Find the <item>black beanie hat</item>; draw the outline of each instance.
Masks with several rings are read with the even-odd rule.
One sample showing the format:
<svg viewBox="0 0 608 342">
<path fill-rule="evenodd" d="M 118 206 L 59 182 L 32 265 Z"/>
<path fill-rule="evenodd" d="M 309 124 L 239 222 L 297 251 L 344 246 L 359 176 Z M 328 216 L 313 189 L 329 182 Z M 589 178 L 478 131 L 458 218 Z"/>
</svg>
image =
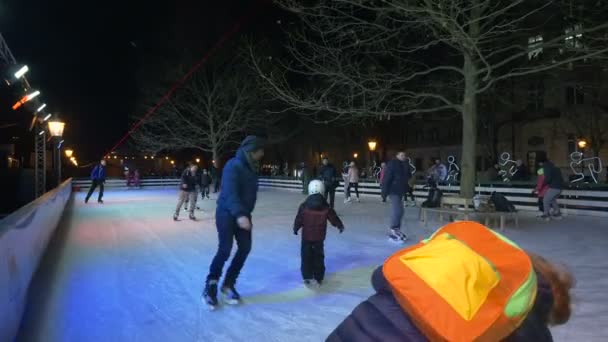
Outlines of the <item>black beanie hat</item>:
<svg viewBox="0 0 608 342">
<path fill-rule="evenodd" d="M 264 148 L 265 143 L 263 139 L 256 136 L 247 136 L 242 142 L 240 146 L 240 148 L 246 152 L 251 152 Z"/>
</svg>

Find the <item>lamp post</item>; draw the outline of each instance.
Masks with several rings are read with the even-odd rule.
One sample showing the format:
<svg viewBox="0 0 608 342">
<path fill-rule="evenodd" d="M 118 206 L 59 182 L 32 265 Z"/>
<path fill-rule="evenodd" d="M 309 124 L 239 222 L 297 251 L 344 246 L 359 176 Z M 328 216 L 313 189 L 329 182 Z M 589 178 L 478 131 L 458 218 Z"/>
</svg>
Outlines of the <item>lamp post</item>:
<svg viewBox="0 0 608 342">
<path fill-rule="evenodd" d="M 372 139 L 368 141 L 368 146 L 370 153 L 370 174 L 372 174 L 375 161 L 374 154 L 377 147 L 377 142 L 374 140 Z"/>
<path fill-rule="evenodd" d="M 579 139 L 577 142 L 577 145 L 580 150 L 584 150 L 587 146 L 587 141 L 583 139 Z"/>
<path fill-rule="evenodd" d="M 61 146 L 60 141 L 65 127 L 65 123 L 61 121 L 57 118 L 55 118 L 48 122 L 48 126 L 49 132 L 51 136 L 56 142 L 56 146 L 53 150 L 53 156 L 55 165 L 55 169 L 57 177 L 57 186 L 61 185 Z"/>
</svg>

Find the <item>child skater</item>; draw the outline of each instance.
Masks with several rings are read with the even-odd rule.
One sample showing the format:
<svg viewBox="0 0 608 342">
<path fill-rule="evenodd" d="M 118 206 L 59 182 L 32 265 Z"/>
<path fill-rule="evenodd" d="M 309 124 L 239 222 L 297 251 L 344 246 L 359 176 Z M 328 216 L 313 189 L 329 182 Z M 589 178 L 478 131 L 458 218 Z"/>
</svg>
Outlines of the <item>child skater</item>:
<svg viewBox="0 0 608 342">
<path fill-rule="evenodd" d="M 318 180 L 314 180 L 309 183 L 308 189 L 309 195 L 305 201 L 300 205 L 297 216 L 296 215 L 293 230 L 295 236 L 302 227 L 301 258 L 301 271 L 305 286 L 320 286 L 323 281 L 325 272 L 324 255 L 324 242 L 326 235 L 328 221 L 342 233 L 344 230 L 344 226 L 334 210 L 329 205 L 323 195 L 325 191 L 323 182 Z"/>
<path fill-rule="evenodd" d="M 544 183 L 545 178 L 544 173 L 544 169 L 542 165 L 538 168 L 537 175 L 537 183 L 536 187 L 533 192 L 538 198 L 538 208 L 540 212 L 539 218 L 540 217 L 541 217 L 544 212 L 544 207 L 543 202 L 545 193 L 546 193 L 549 188 L 548 184 Z"/>
</svg>

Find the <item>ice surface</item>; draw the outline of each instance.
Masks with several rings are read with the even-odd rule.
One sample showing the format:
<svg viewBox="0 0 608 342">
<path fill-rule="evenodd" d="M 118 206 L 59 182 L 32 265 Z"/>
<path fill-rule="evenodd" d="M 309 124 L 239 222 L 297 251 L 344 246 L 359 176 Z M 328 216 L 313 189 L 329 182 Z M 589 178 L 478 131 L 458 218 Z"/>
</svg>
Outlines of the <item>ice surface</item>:
<svg viewBox="0 0 608 342">
<path fill-rule="evenodd" d="M 200 302 L 200 291 L 217 243 L 213 214 L 214 201 L 199 201 L 203 211 L 197 211 L 198 222 L 188 222 L 186 212 L 181 213 L 181 222 L 173 222 L 171 217 L 177 200 L 176 191 L 108 191 L 103 205 L 92 202 L 84 206 L 82 193 L 76 195 L 74 202 L 69 206 L 42 262 L 30 290 L 30 296 L 18 341 L 322 341 L 356 305 L 372 293 L 369 280 L 372 270 L 398 247 L 386 239 L 386 215 L 390 209 L 375 198 L 365 198 L 360 202 L 336 207 L 347 227 L 342 236 L 331 227 L 326 243 L 327 282 L 318 293 L 302 286 L 299 268 L 299 236 L 293 236 L 291 226 L 302 195 L 278 190 L 261 190 L 254 218 L 253 248 L 237 285 L 246 302 L 240 307 L 223 307 L 211 313 Z M 524 247 L 571 266 L 578 280 L 575 296 L 575 314 L 569 324 L 552 330 L 556 341 L 608 341 L 608 304 L 605 294 L 608 283 L 608 225 L 605 218 L 567 217 L 559 223 L 545 223 L 528 216 L 520 221 L 520 230 L 507 230 L 506 234 Z M 418 209 L 408 208 L 406 212 L 407 230 L 418 238 L 428 235 L 439 224 L 433 221 L 426 230 L 418 221 Z"/>
</svg>

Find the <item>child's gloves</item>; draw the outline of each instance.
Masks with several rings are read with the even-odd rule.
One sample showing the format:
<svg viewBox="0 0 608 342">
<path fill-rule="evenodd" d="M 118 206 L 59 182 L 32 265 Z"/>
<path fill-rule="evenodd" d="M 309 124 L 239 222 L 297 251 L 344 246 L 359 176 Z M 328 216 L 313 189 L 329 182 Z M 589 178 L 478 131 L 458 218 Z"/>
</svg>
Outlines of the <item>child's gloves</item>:
<svg viewBox="0 0 608 342">
<path fill-rule="evenodd" d="M 342 234 L 344 230 L 343 226 L 342 228 L 339 228 L 339 233 Z"/>
<path fill-rule="evenodd" d="M 297 229 L 293 229 L 293 231 L 294 235 L 298 235 L 298 230 Z"/>
</svg>

